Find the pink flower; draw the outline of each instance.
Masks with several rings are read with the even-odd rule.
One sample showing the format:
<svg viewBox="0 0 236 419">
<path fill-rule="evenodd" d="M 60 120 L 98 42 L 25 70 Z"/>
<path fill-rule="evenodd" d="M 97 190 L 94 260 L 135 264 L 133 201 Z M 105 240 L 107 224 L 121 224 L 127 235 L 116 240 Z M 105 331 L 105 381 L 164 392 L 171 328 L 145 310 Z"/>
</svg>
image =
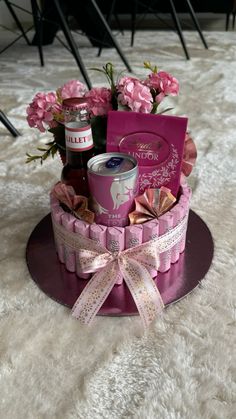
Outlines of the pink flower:
<svg viewBox="0 0 236 419">
<path fill-rule="evenodd" d="M 38 128 L 41 132 L 45 132 L 45 125 L 51 128 L 57 126 L 57 124 L 54 120 L 54 112 L 56 113 L 60 112 L 60 105 L 58 105 L 57 100 L 55 93 L 51 92 L 46 94 L 42 93 L 37 93 L 30 104 L 26 109 L 27 115 L 27 120 L 30 127 Z"/>
<path fill-rule="evenodd" d="M 144 81 L 146 85 L 155 90 L 157 94 L 155 98 L 156 103 L 160 103 L 163 99 L 164 97 L 169 95 L 174 96 L 178 95 L 179 91 L 179 84 L 177 79 L 167 72 L 161 71 L 157 73 L 151 73 L 148 79 Z"/>
<path fill-rule="evenodd" d="M 86 90 L 86 86 L 84 84 L 77 80 L 71 80 L 66 83 L 60 88 L 57 91 L 58 96 L 63 100 L 68 98 L 77 97 L 83 97 Z"/>
<path fill-rule="evenodd" d="M 119 80 L 118 86 L 118 100 L 121 104 L 129 107 L 132 111 L 144 113 L 150 113 L 152 109 L 152 96 L 149 87 L 146 86 L 136 78 L 128 77 L 124 77 Z"/>
<path fill-rule="evenodd" d="M 89 106 L 94 117 L 95 116 L 102 115 L 106 115 L 112 108 L 111 100 L 112 98 L 111 90 L 107 88 L 103 87 L 96 87 L 98 88 L 93 88 L 88 92 L 84 95 L 88 100 Z"/>
<path fill-rule="evenodd" d="M 157 90 L 155 91 L 159 91 L 160 87 L 160 78 L 158 74 L 159 73 L 156 73 L 152 72 L 144 82 L 144 84 L 151 88 Z"/>
<path fill-rule="evenodd" d="M 178 95 L 179 91 L 179 84 L 177 79 L 167 72 L 161 71 L 157 73 L 160 79 L 160 90 L 166 95 L 170 95 L 174 96 Z"/>
</svg>

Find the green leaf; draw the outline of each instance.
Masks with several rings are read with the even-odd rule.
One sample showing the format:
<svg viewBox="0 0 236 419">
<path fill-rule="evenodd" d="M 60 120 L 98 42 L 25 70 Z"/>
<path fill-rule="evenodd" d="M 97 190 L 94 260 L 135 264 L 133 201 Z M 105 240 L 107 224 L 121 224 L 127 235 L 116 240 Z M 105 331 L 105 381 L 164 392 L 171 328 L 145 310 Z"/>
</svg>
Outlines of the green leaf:
<svg viewBox="0 0 236 419">
<path fill-rule="evenodd" d="M 47 148 L 39 147 L 37 147 L 37 150 L 42 151 L 47 151 Z"/>
<path fill-rule="evenodd" d="M 54 159 L 54 157 L 58 150 L 57 145 L 54 145 L 51 150 L 52 159 L 53 157 Z"/>
<path fill-rule="evenodd" d="M 106 72 L 104 70 L 97 68 L 92 68 L 94 67 L 88 69 L 91 69 L 89 70 L 97 71 L 102 73 Z"/>
<path fill-rule="evenodd" d="M 175 108 L 171 107 L 170 108 L 166 108 L 166 109 L 160 112 L 158 112 L 158 114 L 162 114 L 172 110 Z"/>
<path fill-rule="evenodd" d="M 157 70 L 157 66 L 155 66 L 153 67 L 149 61 L 145 61 L 144 64 L 144 68 L 151 70 L 153 73 L 157 73 L 158 69 Z"/>
<path fill-rule="evenodd" d="M 41 156 L 37 155 L 31 155 L 28 153 L 26 153 L 27 157 L 26 161 L 25 162 L 25 163 L 29 163 L 35 160 L 40 159 L 41 159 Z"/>
</svg>

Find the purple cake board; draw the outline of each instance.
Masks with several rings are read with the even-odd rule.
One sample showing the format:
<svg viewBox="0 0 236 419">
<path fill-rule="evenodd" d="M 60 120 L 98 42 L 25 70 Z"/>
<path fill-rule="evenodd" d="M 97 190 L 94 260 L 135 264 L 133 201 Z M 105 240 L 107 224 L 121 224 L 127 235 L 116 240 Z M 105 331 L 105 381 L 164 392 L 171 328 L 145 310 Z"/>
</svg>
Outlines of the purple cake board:
<svg viewBox="0 0 236 419">
<path fill-rule="evenodd" d="M 72 308 L 87 282 L 86 280 L 78 278 L 76 274 L 68 272 L 64 265 L 59 262 L 55 249 L 51 218 L 49 213 L 37 224 L 30 237 L 27 244 L 26 257 L 28 268 L 32 278 L 38 286 L 46 295 L 59 303 L 68 307 Z M 190 210 L 185 250 L 180 256 L 179 261 L 171 265 L 170 270 L 164 273 L 159 273 L 155 280 L 165 305 L 166 306 L 176 302 L 190 293 L 193 289 L 197 287 L 209 269 L 212 261 L 214 248 L 212 236 L 207 226 L 201 218 L 194 212 Z M 137 308 L 127 286 L 123 283 L 114 287 L 98 313 L 100 315 L 120 316 L 127 315 L 138 315 Z"/>
</svg>

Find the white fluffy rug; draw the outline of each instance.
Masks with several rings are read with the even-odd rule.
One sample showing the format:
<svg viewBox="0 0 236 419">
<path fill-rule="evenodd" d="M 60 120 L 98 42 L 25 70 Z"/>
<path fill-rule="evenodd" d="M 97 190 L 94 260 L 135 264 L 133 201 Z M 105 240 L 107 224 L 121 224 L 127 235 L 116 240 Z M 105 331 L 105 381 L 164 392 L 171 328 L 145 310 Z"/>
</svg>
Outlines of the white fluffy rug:
<svg viewBox="0 0 236 419">
<path fill-rule="evenodd" d="M 152 419 L 225 419 L 236 418 L 235 391 L 235 300 L 236 196 L 236 37 L 235 33 L 215 32 L 205 33 L 210 49 L 205 51 L 195 32 L 186 32 L 186 39 L 192 59 L 187 63 L 176 35 L 170 32 L 137 32 L 134 49 L 127 46 L 131 35 L 119 36 L 119 40 L 136 74 L 143 75 L 142 62 L 146 59 L 177 76 L 182 87 L 180 97 L 173 101 L 175 114 L 188 115 L 190 129 L 198 147 L 198 161 L 190 180 L 193 190 L 192 207 L 207 223 L 214 237 L 215 251 L 213 263 L 201 286 L 185 299 L 166 310 L 144 336 L 139 318 L 121 318 L 97 317 L 92 327 L 82 327 L 79 322 L 72 318 L 69 310 L 46 297 L 37 287 L 28 273 L 25 258 L 26 243 L 33 228 L 49 210 L 48 192 L 51 186 L 60 176 L 61 165 L 59 160 L 49 160 L 42 166 L 38 164 L 25 165 L 25 152 L 32 152 L 50 136 L 39 134 L 28 127 L 25 118 L 26 106 L 36 92 L 53 90 L 68 80 L 81 77 L 72 57 L 59 43 L 45 48 L 45 68 L 40 68 L 37 50 L 20 42 L 0 56 L 1 80 L 0 106 L 23 134 L 14 140 L 1 124 L 0 128 L 1 226 L 0 331 L 0 418 L 5 419 L 119 419 L 123 418 Z M 81 54 L 87 67 L 100 66 L 109 60 L 116 64 L 118 70 L 125 69 L 115 50 L 104 50 L 100 58 L 96 58 L 97 51 L 84 39 L 78 38 Z M 89 71 L 93 82 L 102 85 L 105 81 L 100 74 Z M 0 36 L 1 48 L 7 41 L 7 37 Z"/>
</svg>

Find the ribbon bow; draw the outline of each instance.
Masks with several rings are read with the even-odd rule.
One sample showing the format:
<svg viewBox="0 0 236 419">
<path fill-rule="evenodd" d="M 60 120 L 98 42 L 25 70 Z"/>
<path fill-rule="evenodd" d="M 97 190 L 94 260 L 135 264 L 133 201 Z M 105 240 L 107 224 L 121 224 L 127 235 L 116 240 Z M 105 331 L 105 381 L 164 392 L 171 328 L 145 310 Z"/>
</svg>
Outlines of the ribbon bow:
<svg viewBox="0 0 236 419">
<path fill-rule="evenodd" d="M 145 327 L 149 325 L 164 306 L 161 296 L 154 281 L 149 272 L 150 268 L 158 270 L 159 264 L 159 254 L 168 250 L 181 240 L 186 230 L 187 217 L 186 215 L 180 224 L 163 235 L 140 245 L 120 252 L 114 253 L 109 252 L 106 248 L 99 245 L 94 241 L 83 236 L 77 233 L 69 232 L 62 226 L 53 221 L 54 233 L 57 239 L 76 252 L 76 260 L 80 270 L 84 273 L 95 273 L 85 287 L 74 305 L 72 311 L 73 316 L 77 318 L 84 324 L 90 324 L 106 299 L 116 282 L 117 276 L 121 273 L 130 291 L 135 302 Z"/>
</svg>

